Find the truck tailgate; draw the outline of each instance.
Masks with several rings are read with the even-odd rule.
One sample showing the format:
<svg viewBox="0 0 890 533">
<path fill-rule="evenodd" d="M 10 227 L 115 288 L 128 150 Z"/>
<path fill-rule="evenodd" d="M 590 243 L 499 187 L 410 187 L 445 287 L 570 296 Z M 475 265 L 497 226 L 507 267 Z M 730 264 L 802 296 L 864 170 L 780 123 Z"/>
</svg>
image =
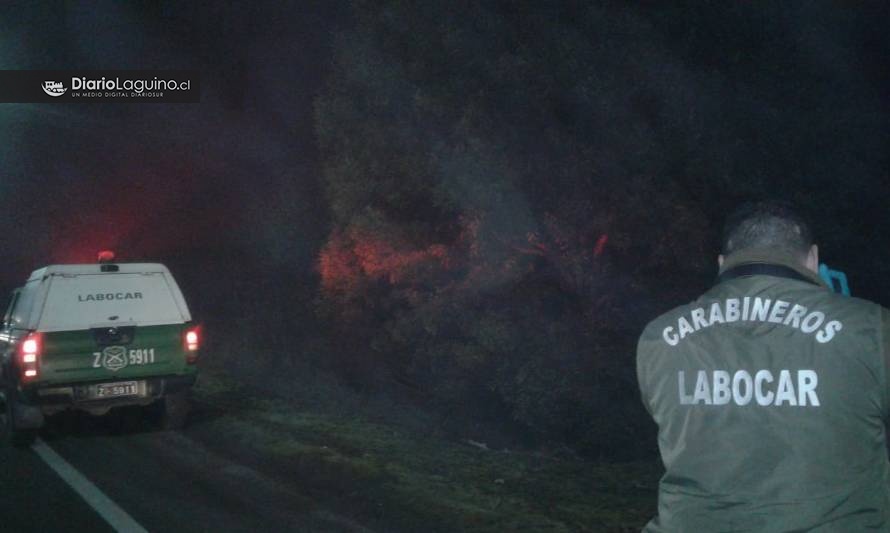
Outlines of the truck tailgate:
<svg viewBox="0 0 890 533">
<path fill-rule="evenodd" d="M 186 357 L 182 337 L 185 325 L 181 324 L 157 326 L 110 328 L 87 330 L 42 333 L 42 351 L 40 359 L 40 383 L 55 384 L 136 378 L 183 373 L 186 369 Z"/>
</svg>

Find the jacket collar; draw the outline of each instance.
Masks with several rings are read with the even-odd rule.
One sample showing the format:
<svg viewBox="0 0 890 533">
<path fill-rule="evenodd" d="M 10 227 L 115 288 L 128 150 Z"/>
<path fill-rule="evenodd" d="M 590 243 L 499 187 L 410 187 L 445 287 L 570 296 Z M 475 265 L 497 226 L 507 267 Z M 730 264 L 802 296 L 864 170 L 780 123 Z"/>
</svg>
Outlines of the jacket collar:
<svg viewBox="0 0 890 533">
<path fill-rule="evenodd" d="M 725 257 L 723 265 L 719 268 L 719 275 L 736 267 L 744 265 L 757 264 L 779 265 L 791 269 L 807 280 L 825 289 L 830 288 L 819 275 L 805 267 L 794 255 L 785 251 L 773 248 L 750 248 L 735 252 Z"/>
</svg>

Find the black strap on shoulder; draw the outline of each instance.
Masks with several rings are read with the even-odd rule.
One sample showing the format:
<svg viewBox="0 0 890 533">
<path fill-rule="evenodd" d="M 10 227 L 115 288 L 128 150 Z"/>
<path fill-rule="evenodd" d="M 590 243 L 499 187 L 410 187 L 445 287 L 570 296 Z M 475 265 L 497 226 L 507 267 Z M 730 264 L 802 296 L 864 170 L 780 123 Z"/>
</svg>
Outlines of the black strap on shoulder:
<svg viewBox="0 0 890 533">
<path fill-rule="evenodd" d="M 815 282 L 791 268 L 786 266 L 766 263 L 754 263 L 740 265 L 727 270 L 720 274 L 717 279 L 718 283 L 742 277 L 758 275 L 765 275 L 790 279 L 816 284 Z"/>
</svg>

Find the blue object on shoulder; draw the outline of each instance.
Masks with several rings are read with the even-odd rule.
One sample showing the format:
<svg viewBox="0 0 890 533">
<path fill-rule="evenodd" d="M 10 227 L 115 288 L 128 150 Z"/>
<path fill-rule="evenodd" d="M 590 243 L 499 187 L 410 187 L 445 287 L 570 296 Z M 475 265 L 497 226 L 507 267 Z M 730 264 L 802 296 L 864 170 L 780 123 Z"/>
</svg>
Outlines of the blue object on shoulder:
<svg viewBox="0 0 890 533">
<path fill-rule="evenodd" d="M 849 288 L 847 277 L 844 272 L 833 270 L 823 263 L 819 268 L 819 275 L 834 292 L 838 292 L 846 296 L 850 296 L 851 294 Z"/>
</svg>

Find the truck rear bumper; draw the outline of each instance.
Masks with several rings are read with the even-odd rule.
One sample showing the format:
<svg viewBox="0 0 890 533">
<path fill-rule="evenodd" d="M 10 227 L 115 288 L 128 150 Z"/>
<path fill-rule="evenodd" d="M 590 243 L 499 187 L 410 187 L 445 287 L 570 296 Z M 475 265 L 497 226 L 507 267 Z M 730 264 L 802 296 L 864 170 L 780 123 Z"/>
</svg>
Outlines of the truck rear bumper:
<svg viewBox="0 0 890 533">
<path fill-rule="evenodd" d="M 148 405 L 168 394 L 178 392 L 193 386 L 196 380 L 196 374 L 144 378 L 136 380 L 127 380 L 140 382 L 139 395 L 101 399 L 97 399 L 89 394 L 92 387 L 105 383 L 112 383 L 116 381 L 91 382 L 60 385 L 38 386 L 30 390 L 24 391 L 24 395 L 30 405 L 38 407 L 43 414 L 49 415 L 69 409 L 80 409 L 96 414 L 101 414 L 113 407 L 132 405 Z"/>
</svg>

